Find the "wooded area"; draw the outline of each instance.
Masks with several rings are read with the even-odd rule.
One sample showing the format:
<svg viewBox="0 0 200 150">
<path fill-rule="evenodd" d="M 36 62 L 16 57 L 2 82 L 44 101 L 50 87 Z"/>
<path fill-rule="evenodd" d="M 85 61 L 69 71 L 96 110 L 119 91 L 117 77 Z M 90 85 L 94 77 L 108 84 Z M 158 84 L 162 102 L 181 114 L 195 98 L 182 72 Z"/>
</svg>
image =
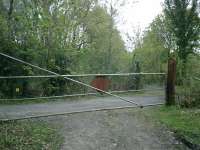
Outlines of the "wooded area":
<svg viewBox="0 0 200 150">
<path fill-rule="evenodd" d="M 199 103 L 200 82 L 194 79 L 200 77 L 200 13 L 199 0 L 165 0 L 163 7 L 163 13 L 156 17 L 147 29 L 143 32 L 138 31 L 130 38 L 130 42 L 134 45 L 133 51 L 128 51 L 124 41 L 121 36 L 116 26 L 117 9 L 112 3 L 108 5 L 104 5 L 97 0 L 50 0 L 46 1 L 40 0 L 2 0 L 0 3 L 0 52 L 19 58 L 31 63 L 53 71 L 59 74 L 76 74 L 99 73 L 148 72 L 167 72 L 167 63 L 169 58 L 174 58 L 177 62 L 177 78 L 176 85 L 179 93 L 183 95 L 187 105 Z M 16 88 L 20 87 L 20 96 L 26 97 L 32 95 L 41 89 L 45 89 L 44 93 L 39 94 L 46 95 L 58 94 L 64 90 L 69 91 L 69 85 L 73 88 L 73 85 L 68 83 L 61 78 L 56 79 L 50 79 L 42 81 L 12 80 L 1 80 L 0 93 L 0 98 L 12 98 L 18 96 L 16 93 Z M 44 73 L 27 66 L 16 63 L 0 56 L 1 61 L 0 66 L 0 76 L 35 75 L 43 75 Z M 151 76 L 143 78 L 144 82 L 160 82 L 160 79 Z M 133 87 L 137 89 L 140 87 Z"/>
</svg>

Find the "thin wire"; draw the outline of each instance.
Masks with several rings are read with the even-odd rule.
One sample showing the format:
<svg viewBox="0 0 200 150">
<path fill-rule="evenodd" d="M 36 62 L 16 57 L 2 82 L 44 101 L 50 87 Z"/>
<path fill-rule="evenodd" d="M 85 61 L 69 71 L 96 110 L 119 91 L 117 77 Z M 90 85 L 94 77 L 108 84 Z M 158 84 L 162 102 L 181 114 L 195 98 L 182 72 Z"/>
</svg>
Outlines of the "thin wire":
<svg viewBox="0 0 200 150">
<path fill-rule="evenodd" d="M 101 92 L 106 94 L 117 98 L 127 102 L 133 104 L 142 108 L 143 106 L 133 101 L 129 100 L 128 100 L 117 95 L 112 94 L 108 92 L 102 90 L 94 87 L 92 86 L 79 81 L 68 77 L 63 77 L 65 79 L 69 80 L 75 83 L 85 86 L 90 88 Z M 59 77 L 62 77 L 62 76 L 57 73 L 51 71 L 40 67 L 24 61 L 13 57 L 3 53 L 0 53 L 0 55 L 1 55 L 12 60 L 14 60 L 23 64 L 25 64 L 34 68 L 36 68 L 45 72 L 47 72 L 51 74 L 56 75 Z"/>
</svg>

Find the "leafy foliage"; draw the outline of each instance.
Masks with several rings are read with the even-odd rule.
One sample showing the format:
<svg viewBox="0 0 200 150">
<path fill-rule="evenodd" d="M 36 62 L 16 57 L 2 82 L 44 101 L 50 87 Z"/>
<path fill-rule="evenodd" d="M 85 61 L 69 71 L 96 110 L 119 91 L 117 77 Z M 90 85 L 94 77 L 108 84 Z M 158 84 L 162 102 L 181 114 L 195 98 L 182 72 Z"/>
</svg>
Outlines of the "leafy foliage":
<svg viewBox="0 0 200 150">
<path fill-rule="evenodd" d="M 199 47 L 200 31 L 200 19 L 198 15 L 198 0 L 165 0 L 164 6 L 165 10 L 164 8 L 165 15 L 168 21 L 167 24 L 168 30 L 171 34 L 176 45 L 172 48 L 177 54 L 182 64 L 181 63 L 182 68 L 181 70 L 182 76 L 184 76 L 185 78 L 186 72 L 186 65 L 189 54 L 193 54 L 197 51 Z"/>
<path fill-rule="evenodd" d="M 102 8 L 96 0 L 86 0 L 82 1 L 66 0 L 62 1 L 56 0 L 50 0 L 46 1 L 40 0 L 31 0 L 27 1 L 15 0 L 4 0 L 0 2 L 1 11 L 0 9 L 0 51 L 15 57 L 20 58 L 26 61 L 58 73 L 61 74 L 94 73 L 119 72 L 125 72 L 130 58 L 118 31 L 114 25 L 114 19 L 112 17 L 105 8 Z M 1 80 L 0 97 L 9 98 L 9 97 L 42 96 L 65 94 L 71 92 L 69 87 L 73 88 L 73 84 L 64 81 L 60 79 L 51 79 L 40 81 L 11 80 Z M 0 73 L 3 76 L 26 75 L 40 75 L 44 73 L 29 67 L 19 64 L 18 64 L 1 56 Z M 20 88 L 21 93 L 16 93 L 16 88 Z M 108 69 L 108 58 L 110 68 Z M 112 46 L 110 49 L 110 42 L 111 41 Z M 113 24 L 112 28 L 110 24 Z"/>
<path fill-rule="evenodd" d="M 200 77 L 200 72 L 199 68 L 200 68 L 199 54 L 192 50 L 194 52 L 187 55 L 187 61 L 183 65 L 182 59 L 172 49 L 176 47 L 176 41 L 172 35 L 168 30 L 168 21 L 166 17 L 162 15 L 158 15 L 155 19 L 145 33 L 141 39 L 138 43 L 140 43 L 133 52 L 133 62 L 139 61 L 140 63 L 142 72 L 167 72 L 166 67 L 167 69 L 167 62 L 169 57 L 176 57 L 177 61 L 178 61 L 177 66 L 177 76 L 176 80 L 177 86 L 177 102 L 182 106 L 187 107 L 191 107 L 198 106 L 200 103 L 199 99 L 200 85 L 199 81 L 194 80 L 194 77 Z M 159 78 L 148 77 L 150 78 L 143 78 L 143 81 L 149 81 L 153 83 L 164 80 L 163 78 L 157 79 Z M 185 66 L 184 69 L 185 74 L 183 76 L 183 66 Z"/>
</svg>

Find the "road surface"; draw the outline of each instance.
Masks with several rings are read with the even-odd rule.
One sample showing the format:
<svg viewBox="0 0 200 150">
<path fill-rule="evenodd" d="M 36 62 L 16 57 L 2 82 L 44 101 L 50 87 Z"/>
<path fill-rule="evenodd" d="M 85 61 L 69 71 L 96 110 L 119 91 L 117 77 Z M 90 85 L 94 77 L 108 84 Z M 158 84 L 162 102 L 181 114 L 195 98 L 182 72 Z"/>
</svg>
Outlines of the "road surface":
<svg viewBox="0 0 200 150">
<path fill-rule="evenodd" d="M 87 99 L 86 97 L 77 101 L 63 101 L 51 102 L 36 104 L 12 105 L 4 105 L 0 106 L 0 119 L 10 119 L 28 117 L 26 116 L 44 115 L 62 113 L 70 113 L 66 115 L 41 118 L 40 119 L 56 125 L 59 129 L 60 134 L 64 137 L 64 142 L 60 150 L 187 150 L 188 148 L 180 142 L 175 139 L 172 132 L 154 122 L 152 118 L 146 117 L 144 113 L 148 113 L 148 109 L 152 109 L 154 108 L 134 109 L 125 109 L 105 111 L 91 111 L 93 110 L 129 107 L 137 107 L 134 105 L 112 97 L 99 97 L 92 99 Z M 160 103 L 164 103 L 164 96 L 126 96 L 125 98 L 144 105 Z M 74 112 L 84 112 L 82 113 L 72 113 Z"/>
<path fill-rule="evenodd" d="M 70 113 L 79 112 L 91 111 L 95 110 L 106 109 L 120 108 L 127 107 L 137 107 L 134 105 L 114 97 L 95 97 L 92 99 L 87 99 L 87 96 L 82 99 L 77 101 L 73 100 L 73 101 L 68 100 L 68 101 L 58 101 L 43 103 L 35 104 L 31 104 L 11 105 L 0 105 L 0 119 L 11 119 L 27 117 L 32 116 L 36 116 L 40 115 L 40 116 L 52 114 Z M 151 104 L 164 103 L 164 96 L 123 96 L 123 98 L 125 98 L 134 102 L 141 104 L 145 106 Z"/>
</svg>

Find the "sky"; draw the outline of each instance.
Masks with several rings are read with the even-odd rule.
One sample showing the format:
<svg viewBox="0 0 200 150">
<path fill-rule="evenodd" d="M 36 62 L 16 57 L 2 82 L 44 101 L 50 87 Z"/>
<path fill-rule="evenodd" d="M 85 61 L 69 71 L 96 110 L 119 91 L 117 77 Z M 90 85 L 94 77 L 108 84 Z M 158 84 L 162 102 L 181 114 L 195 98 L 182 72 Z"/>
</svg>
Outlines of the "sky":
<svg viewBox="0 0 200 150">
<path fill-rule="evenodd" d="M 121 7 L 118 8 L 118 18 L 116 22 L 117 23 L 117 27 L 121 33 L 122 36 L 125 41 L 127 41 L 126 37 L 126 33 L 127 33 L 131 36 L 135 35 L 133 34 L 134 30 L 138 30 L 138 28 L 142 31 L 144 31 L 146 27 L 148 27 L 155 17 L 162 12 L 162 4 L 164 0 L 125 0 L 125 5 Z M 126 45 L 129 45 L 127 42 Z M 117 1 L 119 0 L 114 0 Z"/>
</svg>

